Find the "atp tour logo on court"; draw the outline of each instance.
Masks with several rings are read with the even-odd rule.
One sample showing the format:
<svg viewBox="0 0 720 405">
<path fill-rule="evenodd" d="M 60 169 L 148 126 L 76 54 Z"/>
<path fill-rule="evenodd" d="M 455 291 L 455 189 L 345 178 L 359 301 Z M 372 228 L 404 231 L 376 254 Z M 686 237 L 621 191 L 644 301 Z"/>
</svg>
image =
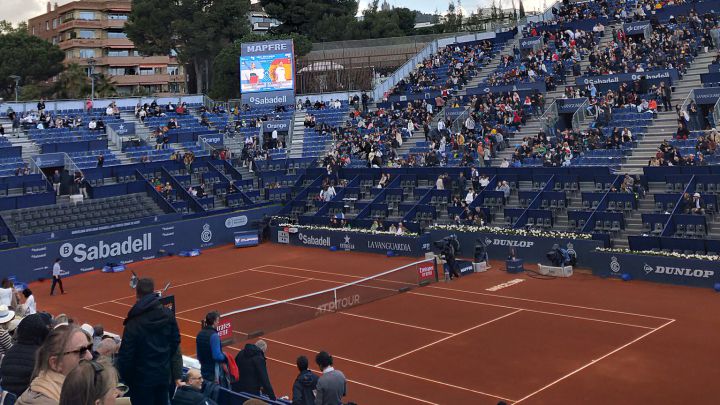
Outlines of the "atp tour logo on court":
<svg viewBox="0 0 720 405">
<path fill-rule="evenodd" d="M 333 301 L 318 305 L 316 311 L 315 316 L 319 316 L 325 313 L 331 312 L 335 312 L 360 304 L 360 294 L 355 294 L 350 296 L 339 298 Z"/>
<path fill-rule="evenodd" d="M 340 243 L 339 246 L 341 249 L 348 250 L 353 250 L 355 249 L 355 245 L 351 243 L 351 239 L 347 234 L 344 236 L 343 243 Z"/>
<path fill-rule="evenodd" d="M 201 241 L 205 243 L 209 243 L 212 239 L 212 232 L 210 229 L 210 225 L 206 223 L 206 224 L 203 225 L 203 230 L 201 233 Z"/>
<path fill-rule="evenodd" d="M 617 273 L 621 270 L 621 265 L 618 260 L 617 257 L 613 256 L 611 258 L 610 264 L 610 268 L 612 272 Z"/>
</svg>

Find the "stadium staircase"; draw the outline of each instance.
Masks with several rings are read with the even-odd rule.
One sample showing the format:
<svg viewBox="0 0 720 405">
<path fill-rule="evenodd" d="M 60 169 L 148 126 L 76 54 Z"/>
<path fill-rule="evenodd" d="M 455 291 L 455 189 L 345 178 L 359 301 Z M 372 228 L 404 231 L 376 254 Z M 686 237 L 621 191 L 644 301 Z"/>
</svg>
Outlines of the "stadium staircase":
<svg viewBox="0 0 720 405">
<path fill-rule="evenodd" d="M 671 101 L 673 108 L 670 112 L 659 112 L 656 119 L 654 119 L 646 134 L 632 150 L 632 154 L 628 156 L 621 168 L 621 172 L 633 174 L 642 174 L 642 168 L 648 165 L 648 161 L 654 156 L 660 144 L 665 140 L 671 139 L 677 130 L 677 115 L 674 109 L 676 105 L 682 105 L 692 89 L 701 88 L 700 74 L 709 72 L 708 68 L 717 53 L 712 51 L 701 53 L 694 60 L 681 80 L 675 83 Z"/>
<path fill-rule="evenodd" d="M 299 158 L 303 157 L 303 147 L 305 130 L 304 123 L 306 112 L 305 110 L 295 110 L 292 122 L 292 136 L 290 140 L 290 145 L 286 145 L 290 148 L 289 158 Z M 325 156 L 324 152 L 320 157 L 320 159 Z"/>
<path fill-rule="evenodd" d="M 510 147 L 498 152 L 492 162 L 492 166 L 499 167 L 504 159 L 510 160 L 515 151 L 516 145 L 520 144 L 525 137 L 535 137 L 541 131 L 543 126 L 540 117 L 535 116 L 527 120 L 526 124 L 520 128 L 520 130 L 509 136 L 508 140 Z M 556 91 L 544 93 L 545 101 L 545 108 L 549 108 L 556 99 L 562 98 L 566 85 L 575 87 L 574 81 L 574 77 L 571 73 L 566 75 L 567 84 L 558 84 Z M 612 29 L 621 25 L 612 25 L 610 24 L 605 27 L 604 33 L 597 47 L 601 49 L 608 45 L 612 40 Z M 581 72 L 585 72 L 589 65 L 588 57 L 580 61 Z"/>
<path fill-rule="evenodd" d="M 135 117 L 134 112 L 132 111 L 121 110 L 121 118 L 126 122 L 135 123 L 136 136 L 142 140 L 143 140 L 149 145 L 154 146 L 156 142 L 155 139 L 152 139 L 152 132 L 142 121 Z"/>
<path fill-rule="evenodd" d="M 2 118 L 0 118 L 0 125 L 3 126 L 7 140 L 12 143 L 12 146 L 22 146 L 22 157 L 23 161 L 28 162 L 32 157 L 41 153 L 40 148 L 31 140 L 26 132 L 22 130 L 19 131 L 18 136 L 14 136 L 12 133 L 12 122 L 3 114 Z"/>
</svg>

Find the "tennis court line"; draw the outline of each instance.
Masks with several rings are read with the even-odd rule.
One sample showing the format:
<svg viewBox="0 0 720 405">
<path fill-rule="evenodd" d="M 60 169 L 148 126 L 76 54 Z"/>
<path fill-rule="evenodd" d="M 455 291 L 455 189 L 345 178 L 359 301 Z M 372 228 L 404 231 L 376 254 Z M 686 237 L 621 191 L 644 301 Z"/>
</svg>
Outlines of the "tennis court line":
<svg viewBox="0 0 720 405">
<path fill-rule="evenodd" d="M 350 316 L 391 324 L 402 326 L 415 329 L 423 330 L 436 333 L 448 335 L 452 335 L 454 332 L 450 332 L 433 329 L 411 324 L 409 324 L 393 321 L 362 315 L 350 313 L 343 311 L 339 311 L 335 312 L 331 312 L 336 314 Z M 278 300 L 257 296 L 251 295 L 250 297 L 273 302 L 283 302 Z M 290 303 L 289 304 L 308 308 L 317 309 L 313 306 L 299 304 L 295 303 Z M 320 317 L 315 317 L 306 321 L 311 321 Z M 347 309 L 356 308 L 358 306 L 354 306 Z"/>
<path fill-rule="evenodd" d="M 481 327 L 505 318 L 523 311 L 522 309 L 518 309 L 518 310 L 508 313 L 490 320 L 466 329 L 425 345 L 417 348 L 384 361 L 376 364 L 376 366 L 382 366 L 390 362 L 427 348 L 453 338 Z"/>
<path fill-rule="evenodd" d="M 451 384 L 404 372 L 355 360 L 337 355 L 333 355 L 335 358 L 354 363 L 367 367 L 389 372 L 440 385 L 456 389 L 503 400 L 509 402 L 515 402 L 515 400 L 509 399 L 501 396 L 480 391 L 469 388 Z M 263 336 L 262 339 L 266 341 L 275 343 L 294 348 L 314 353 L 320 352 L 318 350 L 291 344 Z"/>
<path fill-rule="evenodd" d="M 232 272 L 210 277 L 204 279 L 196 280 L 180 284 L 170 286 L 169 289 L 190 285 L 228 276 L 242 273 L 267 266 L 268 265 L 263 265 L 251 268 Z M 133 294 L 133 295 L 126 296 L 113 299 L 92 304 L 87 305 L 86 307 L 96 306 L 121 300 L 130 298 L 134 298 L 137 296 Z"/>
<path fill-rule="evenodd" d="M 460 292 L 477 295 L 489 296 L 493 297 L 524 301 L 545 304 L 562 306 L 582 309 L 626 315 L 651 318 L 667 321 L 673 320 L 675 319 L 657 316 L 635 313 L 627 312 L 615 310 L 569 304 L 555 302 L 508 296 L 496 294 L 491 294 L 474 291 L 460 289 L 456 289 L 432 285 L 431 288 L 436 289 Z"/>
<path fill-rule="evenodd" d="M 548 301 L 529 299 L 525 298 L 508 296 L 497 294 L 491 294 L 467 290 L 439 286 L 435 284 L 430 284 L 429 288 L 467 293 L 472 294 L 481 295 L 499 298 L 511 299 L 530 302 L 539 303 L 569 307 L 604 312 L 643 317 L 658 319 L 664 321 L 675 320 L 671 318 L 635 313 L 600 308 L 577 305 Z M 331 272 L 307 269 L 281 265 L 266 265 L 269 267 L 275 267 L 284 268 L 308 272 L 318 273 L 355 278 L 362 278 L 364 277 Z"/>
<path fill-rule="evenodd" d="M 207 307 L 231 301 L 238 299 L 252 296 L 254 294 L 262 293 L 295 285 L 313 280 L 309 278 L 305 278 L 305 279 L 273 287 L 258 291 L 253 292 L 243 295 L 234 297 L 229 299 L 223 300 L 181 311 L 177 311 L 176 315 L 184 313 L 193 311 Z"/>
<path fill-rule="evenodd" d="M 600 319 L 557 313 L 525 308 L 521 308 L 498 304 L 494 304 L 483 302 L 463 299 L 416 292 L 411 290 L 408 294 L 410 294 L 431 297 L 441 299 L 475 304 L 480 305 L 509 309 L 520 309 L 527 312 L 539 313 L 543 314 L 577 319 L 598 322 L 607 323 L 644 329 L 654 329 L 654 327 L 645 326 L 619 322 Z"/>
<path fill-rule="evenodd" d="M 656 332 L 676 321 L 673 319 L 658 327 L 640 336 L 625 344 L 602 356 L 589 362 L 577 369 L 561 377 L 537 390 L 514 402 L 516 404 L 526 400 L 572 376 L 606 358 L 633 344 L 655 332 Z"/>
</svg>

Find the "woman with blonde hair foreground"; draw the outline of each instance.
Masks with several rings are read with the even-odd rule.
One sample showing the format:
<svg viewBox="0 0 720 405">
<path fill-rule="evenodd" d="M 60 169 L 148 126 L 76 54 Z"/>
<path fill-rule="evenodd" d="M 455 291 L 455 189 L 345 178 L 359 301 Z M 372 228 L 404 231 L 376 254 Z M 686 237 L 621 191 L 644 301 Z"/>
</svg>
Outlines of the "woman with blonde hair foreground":
<svg viewBox="0 0 720 405">
<path fill-rule="evenodd" d="M 116 405 L 116 400 L 123 392 L 118 389 L 118 376 L 116 370 L 108 360 L 103 358 L 97 361 L 89 360 L 83 360 L 79 364 L 73 371 L 69 373 L 65 380 L 60 397 L 59 405 Z"/>
</svg>

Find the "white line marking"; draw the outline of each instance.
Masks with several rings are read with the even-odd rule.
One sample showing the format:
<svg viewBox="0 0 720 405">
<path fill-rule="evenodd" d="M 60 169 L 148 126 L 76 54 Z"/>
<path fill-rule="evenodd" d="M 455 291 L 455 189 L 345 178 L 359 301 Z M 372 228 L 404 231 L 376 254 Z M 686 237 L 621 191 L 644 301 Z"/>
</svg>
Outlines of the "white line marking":
<svg viewBox="0 0 720 405">
<path fill-rule="evenodd" d="M 525 308 L 521 308 L 498 304 L 493 304 L 482 302 L 434 295 L 433 294 L 421 293 L 412 291 L 407 294 L 424 296 L 436 298 L 443 300 L 448 300 L 460 302 L 470 303 L 487 306 L 509 309 L 519 309 L 530 312 L 577 319 L 598 322 L 614 324 L 645 329 L 655 329 L 652 327 L 625 323 L 606 320 L 593 318 L 569 315 Z"/>
<path fill-rule="evenodd" d="M 500 298 L 518 300 L 530 302 L 547 304 L 568 307 L 612 313 L 658 319 L 666 321 L 673 320 L 670 318 L 649 315 L 606 309 L 567 304 L 555 302 L 538 300 L 516 297 L 493 294 L 489 294 L 480 292 L 458 289 L 444 287 L 433 285 L 428 286 L 434 289 L 446 290 L 493 297 Z"/>
<path fill-rule="evenodd" d="M 510 402 L 514 402 L 514 400 L 500 396 L 476 390 L 439 381 L 388 368 L 374 365 L 351 359 L 344 357 L 333 355 L 333 357 L 368 367 L 402 375 L 416 379 L 456 389 L 499 399 Z M 284 342 L 264 336 L 261 339 L 271 342 L 287 346 L 314 353 L 318 353 L 318 350 L 295 345 Z"/>
<path fill-rule="evenodd" d="M 376 364 L 376 366 L 381 366 L 398 359 L 432 346 L 463 334 L 497 321 L 515 314 L 522 311 L 522 309 L 518 309 L 518 310 L 508 313 L 472 327 L 464 330 L 445 337 L 436 341 L 430 343 L 407 352 L 396 356 L 392 358 Z"/>
<path fill-rule="evenodd" d="M 533 396 L 558 383 L 583 370 L 608 357 L 657 331 L 674 322 L 676 322 L 673 319 L 660 326 L 619 347 L 597 359 L 595 359 L 575 370 L 537 390 L 516 401 L 515 404 L 519 403 Z"/>
</svg>

